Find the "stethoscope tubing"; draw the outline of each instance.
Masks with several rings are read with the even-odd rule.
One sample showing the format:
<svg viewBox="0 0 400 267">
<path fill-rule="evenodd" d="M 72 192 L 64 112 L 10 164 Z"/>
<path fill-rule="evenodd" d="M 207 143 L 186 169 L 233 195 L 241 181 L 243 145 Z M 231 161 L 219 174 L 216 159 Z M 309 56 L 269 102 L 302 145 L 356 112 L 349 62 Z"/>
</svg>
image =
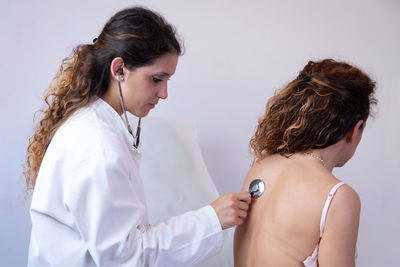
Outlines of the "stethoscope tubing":
<svg viewBox="0 0 400 267">
<path fill-rule="evenodd" d="M 136 134 L 134 137 L 132 129 L 128 120 L 124 103 L 122 92 L 120 80 L 118 79 L 119 94 L 120 96 L 121 105 L 123 112 L 123 114 L 125 121 L 126 126 L 128 131 L 132 136 L 134 139 L 134 141 L 133 146 L 137 149 L 139 145 L 140 140 L 141 124 L 141 117 L 139 117 L 138 124 L 136 132 Z"/>
</svg>

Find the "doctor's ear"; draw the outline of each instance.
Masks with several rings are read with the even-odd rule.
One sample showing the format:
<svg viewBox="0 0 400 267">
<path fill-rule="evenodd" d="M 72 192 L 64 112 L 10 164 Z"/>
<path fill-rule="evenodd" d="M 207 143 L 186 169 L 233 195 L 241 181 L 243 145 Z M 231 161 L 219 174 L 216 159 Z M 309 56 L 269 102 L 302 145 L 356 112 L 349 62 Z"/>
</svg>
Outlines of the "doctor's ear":
<svg viewBox="0 0 400 267">
<path fill-rule="evenodd" d="M 124 63 L 123 59 L 121 57 L 117 57 L 112 60 L 110 68 L 111 74 L 113 77 L 119 81 L 123 81 L 124 77 L 124 70 L 123 72 Z"/>
<path fill-rule="evenodd" d="M 358 134 L 362 134 L 363 129 L 365 124 L 364 121 L 365 120 L 359 120 L 355 125 L 348 133 L 346 137 L 346 141 L 349 143 L 354 141 Z"/>
</svg>

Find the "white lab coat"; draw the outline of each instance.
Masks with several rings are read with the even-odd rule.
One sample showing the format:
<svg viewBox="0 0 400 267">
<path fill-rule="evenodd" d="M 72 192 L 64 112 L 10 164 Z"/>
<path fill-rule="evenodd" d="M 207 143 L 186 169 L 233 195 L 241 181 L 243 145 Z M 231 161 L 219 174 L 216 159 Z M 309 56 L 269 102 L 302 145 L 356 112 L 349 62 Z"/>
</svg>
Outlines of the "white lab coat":
<svg viewBox="0 0 400 267">
<path fill-rule="evenodd" d="M 101 99 L 97 99 L 86 107 L 79 110 L 63 125 L 58 129 L 45 154 L 38 176 L 32 199 L 31 208 L 32 230 L 28 262 L 28 266 L 148 266 L 192 266 L 217 253 L 222 246 L 222 230 L 216 213 L 210 205 L 172 218 L 165 223 L 152 226 L 148 225 L 148 218 L 143 186 L 139 172 L 140 152 L 133 147 L 133 138 L 127 130 L 121 118 L 114 109 Z"/>
</svg>

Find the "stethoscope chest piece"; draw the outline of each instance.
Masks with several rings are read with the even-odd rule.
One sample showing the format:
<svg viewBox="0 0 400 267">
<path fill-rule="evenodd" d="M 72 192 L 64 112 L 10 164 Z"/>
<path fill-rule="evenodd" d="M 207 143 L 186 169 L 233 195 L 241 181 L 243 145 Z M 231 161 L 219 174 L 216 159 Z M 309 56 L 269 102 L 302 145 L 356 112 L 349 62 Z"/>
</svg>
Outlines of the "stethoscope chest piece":
<svg viewBox="0 0 400 267">
<path fill-rule="evenodd" d="M 256 179 L 252 181 L 249 186 L 249 193 L 250 193 L 252 198 L 257 198 L 261 196 L 264 192 L 265 188 L 264 182 L 260 179 Z"/>
</svg>

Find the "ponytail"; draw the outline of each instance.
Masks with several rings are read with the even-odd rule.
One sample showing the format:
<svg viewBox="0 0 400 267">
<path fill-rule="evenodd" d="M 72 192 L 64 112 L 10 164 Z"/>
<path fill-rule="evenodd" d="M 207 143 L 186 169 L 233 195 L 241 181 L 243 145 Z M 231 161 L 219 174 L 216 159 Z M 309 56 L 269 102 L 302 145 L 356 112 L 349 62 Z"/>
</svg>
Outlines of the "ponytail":
<svg viewBox="0 0 400 267">
<path fill-rule="evenodd" d="M 26 182 L 26 190 L 28 191 L 34 188 L 41 163 L 48 146 L 58 128 L 78 109 L 84 106 L 89 102 L 91 82 L 90 75 L 90 63 L 86 62 L 91 49 L 91 45 L 82 45 L 77 47 L 72 55 L 63 60 L 58 72 L 46 92 L 44 100 L 47 106 L 46 109 L 39 111 L 43 116 L 35 133 L 29 140 L 29 144 L 27 150 L 27 159 L 24 171 Z"/>
</svg>

